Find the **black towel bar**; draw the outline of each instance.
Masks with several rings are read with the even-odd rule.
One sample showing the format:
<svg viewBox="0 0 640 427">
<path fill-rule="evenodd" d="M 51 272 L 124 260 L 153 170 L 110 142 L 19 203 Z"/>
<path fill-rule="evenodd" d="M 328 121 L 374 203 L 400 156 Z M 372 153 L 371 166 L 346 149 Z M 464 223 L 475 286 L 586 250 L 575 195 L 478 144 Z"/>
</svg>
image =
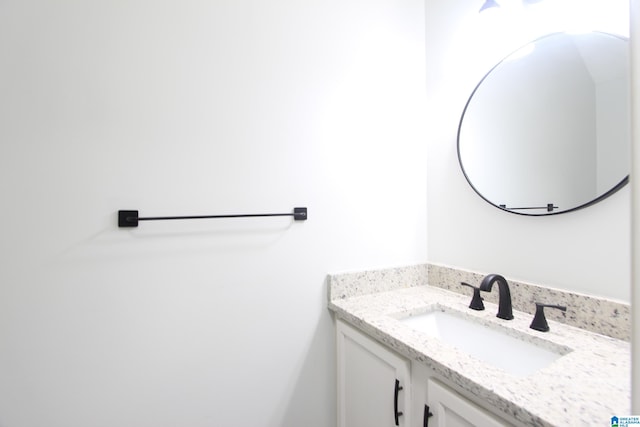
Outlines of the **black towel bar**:
<svg viewBox="0 0 640 427">
<path fill-rule="evenodd" d="M 170 220 L 203 219 L 216 218 L 230 218 L 253 217 L 266 217 L 289 216 L 293 216 L 294 220 L 299 221 L 307 220 L 307 207 L 296 207 L 292 213 L 257 214 L 242 214 L 220 215 L 207 215 L 185 216 L 146 217 L 139 217 L 139 211 L 135 210 L 118 210 L 118 227 L 137 227 L 140 220 L 141 221 Z"/>
<path fill-rule="evenodd" d="M 549 212 L 551 212 L 555 209 L 558 209 L 558 206 L 556 206 L 552 203 L 550 203 L 545 206 L 535 207 L 507 207 L 503 204 L 499 205 L 499 207 L 504 209 L 507 210 L 526 210 L 541 209 L 545 209 Z"/>
</svg>

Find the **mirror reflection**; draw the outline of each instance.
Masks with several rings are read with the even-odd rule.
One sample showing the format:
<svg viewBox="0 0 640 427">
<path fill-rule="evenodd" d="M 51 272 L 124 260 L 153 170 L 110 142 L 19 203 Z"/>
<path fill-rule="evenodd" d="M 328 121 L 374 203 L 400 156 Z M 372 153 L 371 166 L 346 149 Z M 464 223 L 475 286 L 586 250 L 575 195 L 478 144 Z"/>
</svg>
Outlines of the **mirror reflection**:
<svg viewBox="0 0 640 427">
<path fill-rule="evenodd" d="M 510 55 L 493 68 L 476 87 L 465 107 L 458 130 L 458 154 L 463 173 L 475 191 L 488 202 L 510 212 L 527 215 L 546 215 L 566 212 L 585 207 L 604 199 L 626 184 L 630 167 L 630 114 L 628 40 L 613 35 L 595 32 L 586 34 L 554 34 L 538 39 Z"/>
</svg>

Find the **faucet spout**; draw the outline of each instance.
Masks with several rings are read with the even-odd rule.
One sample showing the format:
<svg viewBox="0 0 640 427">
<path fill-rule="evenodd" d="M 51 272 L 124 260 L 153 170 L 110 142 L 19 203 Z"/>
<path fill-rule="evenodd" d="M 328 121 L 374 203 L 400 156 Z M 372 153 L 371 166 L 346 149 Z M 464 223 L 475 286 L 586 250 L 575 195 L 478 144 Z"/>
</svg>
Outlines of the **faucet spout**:
<svg viewBox="0 0 640 427">
<path fill-rule="evenodd" d="M 499 292 L 499 307 L 497 317 L 502 319 L 509 320 L 513 319 L 511 297 L 509 287 L 507 281 L 503 276 L 496 274 L 489 274 L 482 281 L 479 288 L 481 291 L 490 292 L 494 283 L 498 282 Z"/>
</svg>

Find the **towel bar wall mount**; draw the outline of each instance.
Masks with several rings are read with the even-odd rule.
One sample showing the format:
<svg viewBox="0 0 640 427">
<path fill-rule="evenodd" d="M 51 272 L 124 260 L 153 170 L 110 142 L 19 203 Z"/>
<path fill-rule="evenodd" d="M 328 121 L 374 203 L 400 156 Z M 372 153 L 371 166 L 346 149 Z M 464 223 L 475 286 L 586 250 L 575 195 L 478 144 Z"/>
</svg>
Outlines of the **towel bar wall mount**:
<svg viewBox="0 0 640 427">
<path fill-rule="evenodd" d="M 307 220 L 307 207 L 295 207 L 292 213 L 255 214 L 242 214 L 220 215 L 205 215 L 183 216 L 148 217 L 139 217 L 139 210 L 118 210 L 118 226 L 121 228 L 125 228 L 138 227 L 140 221 L 173 220 L 201 219 L 222 218 L 235 218 L 258 217 L 273 217 L 292 216 L 295 221 L 303 221 Z"/>
</svg>

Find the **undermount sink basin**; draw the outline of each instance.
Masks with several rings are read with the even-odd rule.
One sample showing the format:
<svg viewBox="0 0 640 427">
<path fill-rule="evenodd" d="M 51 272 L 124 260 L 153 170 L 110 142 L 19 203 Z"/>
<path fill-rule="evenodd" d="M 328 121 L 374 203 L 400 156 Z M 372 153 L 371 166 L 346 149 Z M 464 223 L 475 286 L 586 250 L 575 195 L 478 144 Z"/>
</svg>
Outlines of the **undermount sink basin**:
<svg viewBox="0 0 640 427">
<path fill-rule="evenodd" d="M 538 344 L 521 339 L 511 335 L 520 332 L 501 328 L 497 325 L 486 325 L 478 322 L 478 320 L 464 314 L 437 306 L 425 313 L 399 319 L 404 324 L 452 346 L 485 363 L 501 369 L 510 374 L 519 377 L 523 377 L 547 366 L 571 350 L 546 342 L 544 347 Z"/>
</svg>

